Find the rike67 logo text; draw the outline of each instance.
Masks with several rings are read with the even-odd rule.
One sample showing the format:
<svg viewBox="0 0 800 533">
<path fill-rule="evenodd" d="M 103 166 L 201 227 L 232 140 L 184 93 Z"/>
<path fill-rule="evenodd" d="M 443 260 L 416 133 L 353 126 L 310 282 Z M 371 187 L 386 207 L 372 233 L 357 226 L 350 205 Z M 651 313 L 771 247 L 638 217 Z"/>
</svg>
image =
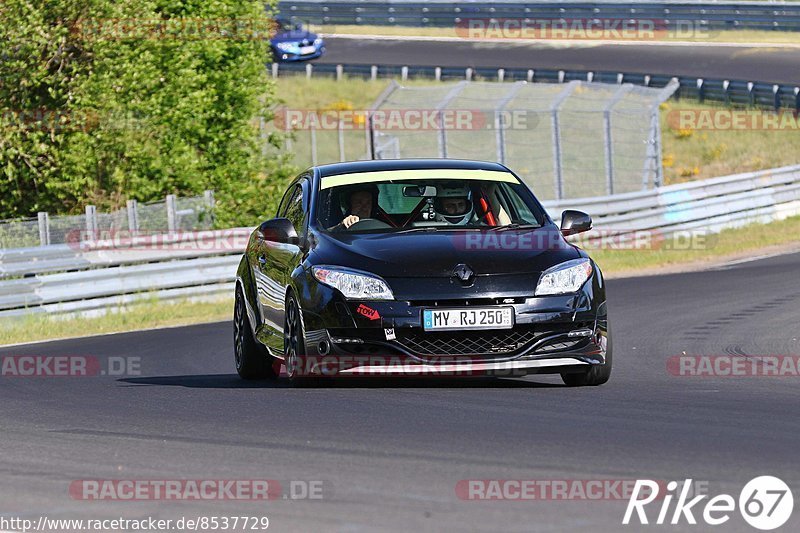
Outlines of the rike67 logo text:
<svg viewBox="0 0 800 533">
<path fill-rule="evenodd" d="M 708 525 L 722 525 L 729 521 L 737 508 L 743 519 L 753 527 L 762 530 L 773 530 L 785 524 L 791 516 L 793 508 L 793 495 L 788 485 L 778 478 L 771 476 L 759 476 L 749 481 L 740 492 L 738 502 L 732 495 L 720 494 L 709 498 L 708 494 L 690 496 L 692 479 L 685 480 L 682 485 L 675 481 L 670 481 L 666 487 L 667 491 L 662 500 L 654 524 L 697 524 L 699 518 Z M 653 519 L 652 511 L 649 517 L 645 508 L 659 497 L 659 483 L 651 480 L 637 480 L 627 506 L 622 524 L 638 523 L 644 525 L 650 524 Z"/>
</svg>

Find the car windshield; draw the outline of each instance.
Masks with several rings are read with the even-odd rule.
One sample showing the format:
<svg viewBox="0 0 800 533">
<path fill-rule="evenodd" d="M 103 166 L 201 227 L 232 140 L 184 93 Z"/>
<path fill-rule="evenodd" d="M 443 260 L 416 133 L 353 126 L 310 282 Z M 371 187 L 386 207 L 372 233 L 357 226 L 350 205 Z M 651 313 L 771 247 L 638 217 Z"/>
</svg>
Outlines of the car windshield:
<svg viewBox="0 0 800 533">
<path fill-rule="evenodd" d="M 408 231 L 416 229 L 428 231 L 444 231 L 475 228 L 540 227 L 545 219 L 540 206 L 529 190 L 510 173 L 495 173 L 500 176 L 492 179 L 459 179 L 438 176 L 426 178 L 422 175 L 395 179 L 359 181 L 359 174 L 351 175 L 352 179 L 329 179 L 343 177 L 337 176 L 323 179 L 317 206 L 317 218 L 320 228 L 335 232 L 379 233 Z"/>
<path fill-rule="evenodd" d="M 275 21 L 276 29 L 277 33 L 285 33 L 290 32 L 294 30 L 294 25 L 288 19 L 276 18 Z"/>
</svg>

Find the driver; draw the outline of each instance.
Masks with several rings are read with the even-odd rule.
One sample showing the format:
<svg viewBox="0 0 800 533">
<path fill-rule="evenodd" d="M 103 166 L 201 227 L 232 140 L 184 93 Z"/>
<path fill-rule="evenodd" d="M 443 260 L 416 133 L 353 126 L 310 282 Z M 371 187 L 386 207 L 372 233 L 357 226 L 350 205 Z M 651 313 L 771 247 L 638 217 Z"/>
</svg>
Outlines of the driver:
<svg viewBox="0 0 800 533">
<path fill-rule="evenodd" d="M 434 201 L 434 209 L 436 213 L 436 220 L 447 222 L 454 225 L 467 225 L 471 220 L 474 212 L 472 202 L 470 198 L 471 192 L 468 186 L 462 185 L 439 185 L 437 188 L 437 195 Z"/>
<path fill-rule="evenodd" d="M 343 229 L 348 229 L 354 224 L 363 219 L 375 218 L 375 213 L 378 202 L 378 188 L 373 185 L 359 185 L 345 192 L 345 198 L 347 214 L 341 223 L 329 229 L 335 231 Z"/>
</svg>

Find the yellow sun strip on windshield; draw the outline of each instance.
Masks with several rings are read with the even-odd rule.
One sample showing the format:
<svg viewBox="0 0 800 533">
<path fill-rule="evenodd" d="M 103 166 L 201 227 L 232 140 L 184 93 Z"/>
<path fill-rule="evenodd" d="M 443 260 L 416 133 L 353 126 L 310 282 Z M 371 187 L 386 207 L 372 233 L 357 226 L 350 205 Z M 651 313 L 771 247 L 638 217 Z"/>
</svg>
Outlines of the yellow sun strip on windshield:
<svg viewBox="0 0 800 533">
<path fill-rule="evenodd" d="M 402 170 L 395 170 L 354 173 L 321 177 L 320 189 L 325 189 L 338 186 L 390 181 L 425 180 L 480 180 L 513 183 L 519 183 L 515 176 L 509 172 L 477 169 L 406 169 Z"/>
</svg>

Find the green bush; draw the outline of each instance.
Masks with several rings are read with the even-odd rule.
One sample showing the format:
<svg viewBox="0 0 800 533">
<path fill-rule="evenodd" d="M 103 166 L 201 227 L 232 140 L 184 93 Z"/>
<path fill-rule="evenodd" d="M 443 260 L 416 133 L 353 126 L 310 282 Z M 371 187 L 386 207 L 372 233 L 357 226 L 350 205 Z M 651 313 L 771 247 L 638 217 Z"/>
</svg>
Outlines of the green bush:
<svg viewBox="0 0 800 533">
<path fill-rule="evenodd" d="M 273 86 L 264 68 L 269 59 L 267 12 L 262 0 L 38 0 L 4 0 L 0 8 L 0 135 L 0 218 L 34 215 L 36 211 L 76 214 L 88 203 L 106 209 L 121 206 L 126 199 L 153 200 L 170 193 L 190 196 L 214 188 L 219 208 L 218 225 L 252 224 L 274 211 L 274 191 L 281 188 L 293 171 L 286 161 L 263 149 L 256 117 L 266 116 L 273 99 Z M 279 146 L 282 139 L 272 136 L 266 142 Z"/>
</svg>

